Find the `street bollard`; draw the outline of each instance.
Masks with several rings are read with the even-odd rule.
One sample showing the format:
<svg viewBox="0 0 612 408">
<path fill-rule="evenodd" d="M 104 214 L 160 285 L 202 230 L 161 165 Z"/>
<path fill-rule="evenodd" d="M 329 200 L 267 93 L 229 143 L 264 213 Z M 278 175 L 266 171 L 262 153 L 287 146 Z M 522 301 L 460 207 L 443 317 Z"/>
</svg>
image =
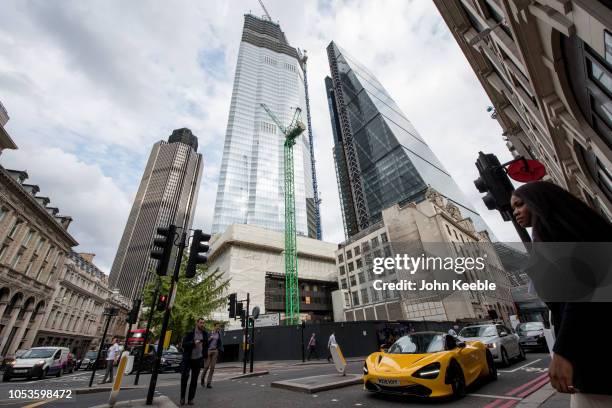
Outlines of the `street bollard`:
<svg viewBox="0 0 612 408">
<path fill-rule="evenodd" d="M 121 385 L 124 374 L 131 371 L 133 367 L 134 357 L 129 355 L 130 352 L 124 351 L 121 356 L 114 382 L 111 391 L 108 403 L 110 407 L 114 406 L 116 402 L 118 394 L 121 388 Z"/>
<path fill-rule="evenodd" d="M 330 347 L 330 353 L 332 357 L 335 367 L 338 372 L 344 376 L 346 375 L 346 369 L 347 363 L 344 357 L 339 345 L 333 343 Z"/>
</svg>

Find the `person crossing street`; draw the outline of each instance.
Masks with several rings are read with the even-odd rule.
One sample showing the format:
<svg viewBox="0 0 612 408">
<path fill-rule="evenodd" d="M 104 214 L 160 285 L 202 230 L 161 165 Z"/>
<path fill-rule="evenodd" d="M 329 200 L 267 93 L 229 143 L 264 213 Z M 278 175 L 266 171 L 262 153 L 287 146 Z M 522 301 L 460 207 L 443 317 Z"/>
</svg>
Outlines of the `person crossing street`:
<svg viewBox="0 0 612 408">
<path fill-rule="evenodd" d="M 194 400 L 196 392 L 198 378 L 204 357 L 205 347 L 204 345 L 208 345 L 208 334 L 204 327 L 204 319 L 199 318 L 196 323 L 196 327 L 191 331 L 187 332 L 184 337 L 182 342 L 183 356 L 181 381 L 180 398 L 180 404 L 185 406 L 185 396 L 190 375 L 191 373 L 191 380 L 189 386 L 187 405 L 194 405 Z"/>
<path fill-rule="evenodd" d="M 212 379 L 219 352 L 224 352 L 220 330 L 219 332 L 219 325 L 217 322 L 214 326 L 213 331 L 209 336 L 208 341 L 208 347 L 206 357 L 204 360 L 204 368 L 201 379 L 201 383 L 202 387 L 212 388 Z M 207 371 L 208 373 L 208 378 L 206 379 Z"/>
<path fill-rule="evenodd" d="M 106 362 L 106 369 L 104 377 L 100 384 L 108 383 L 109 382 L 113 383 L 113 374 L 114 366 L 118 360 L 121 349 L 120 350 L 119 342 L 118 338 L 113 338 L 113 344 L 109 347 L 107 351 Z"/>
</svg>

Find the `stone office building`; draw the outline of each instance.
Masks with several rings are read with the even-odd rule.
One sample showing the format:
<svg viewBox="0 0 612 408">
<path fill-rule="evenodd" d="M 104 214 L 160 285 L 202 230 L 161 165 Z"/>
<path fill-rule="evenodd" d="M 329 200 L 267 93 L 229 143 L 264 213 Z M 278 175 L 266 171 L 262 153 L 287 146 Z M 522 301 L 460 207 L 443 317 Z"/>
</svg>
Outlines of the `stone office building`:
<svg viewBox="0 0 612 408">
<path fill-rule="evenodd" d="M 43 323 L 45 312 L 53 300 L 53 296 L 67 253 L 78 243 L 66 230 L 72 219 L 66 216 L 60 216 L 57 208 L 49 206 L 50 201 L 47 197 L 37 196 L 39 186 L 26 184 L 27 172 L 8 170 L 0 166 L 0 356 L 12 355 L 18 349 L 32 346 L 37 332 Z"/>
</svg>

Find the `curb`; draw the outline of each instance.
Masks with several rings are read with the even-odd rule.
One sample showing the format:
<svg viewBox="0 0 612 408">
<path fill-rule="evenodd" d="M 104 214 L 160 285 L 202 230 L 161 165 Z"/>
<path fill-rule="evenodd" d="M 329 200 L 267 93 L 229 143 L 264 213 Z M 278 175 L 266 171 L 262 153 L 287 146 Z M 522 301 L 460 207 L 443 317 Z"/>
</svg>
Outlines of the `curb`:
<svg viewBox="0 0 612 408">
<path fill-rule="evenodd" d="M 87 394 L 103 392 L 110 392 L 112 389 L 112 387 L 93 387 L 91 388 L 82 388 L 74 389 L 73 392 L 78 395 L 81 394 Z M 121 390 L 128 390 L 142 388 L 140 387 L 122 387 Z"/>
<path fill-rule="evenodd" d="M 154 398 L 152 407 L 169 408 L 175 408 L 177 407 L 168 397 L 164 396 L 160 396 Z M 119 401 L 115 403 L 114 407 L 146 407 L 145 403 L 147 399 L 138 399 L 140 400 L 135 400 Z M 107 408 L 111 406 L 108 404 L 101 404 L 90 408 Z"/>
<path fill-rule="evenodd" d="M 316 360 L 318 361 L 310 361 L 293 363 L 292 366 L 297 366 L 316 365 L 332 365 L 333 367 L 333 362 L 324 361 L 320 361 Z M 364 358 L 347 358 L 346 360 L 347 364 L 349 362 L 360 362 L 365 361 L 366 357 L 362 357 Z"/>
<path fill-rule="evenodd" d="M 230 380 L 240 379 L 243 378 L 256 377 L 265 375 L 269 374 L 269 371 L 255 371 L 255 372 L 243 374 L 236 376 L 227 378 Z"/>
</svg>

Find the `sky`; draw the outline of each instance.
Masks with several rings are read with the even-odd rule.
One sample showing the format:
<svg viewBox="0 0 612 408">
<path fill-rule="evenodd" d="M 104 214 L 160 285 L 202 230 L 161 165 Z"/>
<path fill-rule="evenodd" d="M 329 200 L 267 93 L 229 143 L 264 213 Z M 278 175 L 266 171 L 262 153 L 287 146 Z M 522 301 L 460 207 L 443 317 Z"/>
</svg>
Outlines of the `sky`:
<svg viewBox="0 0 612 408">
<path fill-rule="evenodd" d="M 199 139 L 199 151 L 204 157 L 203 175 L 193 227 L 210 230 L 218 177 L 244 14 L 251 12 L 258 16 L 263 14 L 257 0 L 231 1 L 139 1 L 3 0 L 0 16 L 0 99 L 11 117 L 6 129 L 20 148 L 15 151 L 5 150 L 0 158 L 2 167 L 28 171 L 28 183 L 40 185 L 40 195 L 50 197 L 51 205 L 75 219 L 68 230 L 80 244 L 75 251 L 96 253 L 96 265 L 108 274 L 153 143 L 169 137 L 173 129 L 189 127 Z M 373 0 L 319 1 L 265 0 L 265 4 L 274 21 L 278 21 L 292 46 L 308 51 L 308 75 L 317 171 L 320 186 L 323 240 L 338 243 L 344 238 L 332 152 L 332 133 L 323 79 L 329 72 L 325 48 L 332 39 L 375 74 L 501 241 L 518 241 L 511 223 L 504 223 L 498 213 L 486 209 L 472 181 L 478 176 L 474 163 L 479 151 L 497 154 L 502 162 L 511 159 L 496 121 L 486 111 L 490 101 L 432 2 L 421 0 Z"/>
</svg>

